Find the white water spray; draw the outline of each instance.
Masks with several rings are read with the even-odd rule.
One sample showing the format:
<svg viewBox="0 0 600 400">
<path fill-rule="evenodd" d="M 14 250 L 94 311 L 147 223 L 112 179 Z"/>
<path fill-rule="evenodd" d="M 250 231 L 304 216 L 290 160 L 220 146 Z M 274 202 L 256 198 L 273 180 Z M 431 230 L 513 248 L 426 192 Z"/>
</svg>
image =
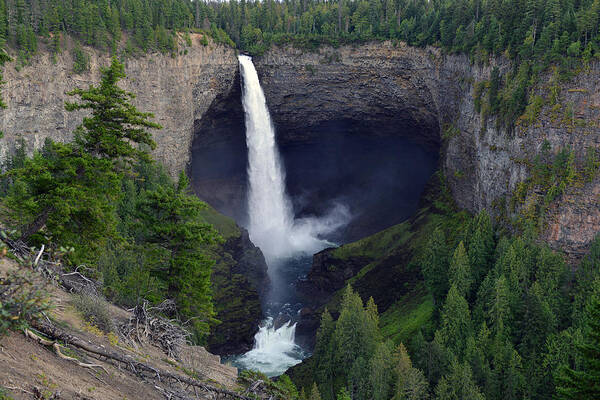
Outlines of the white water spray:
<svg viewBox="0 0 600 400">
<path fill-rule="evenodd" d="M 264 324 L 255 335 L 255 345 L 253 349 L 245 354 L 237 360 L 238 365 L 243 365 L 246 369 L 258 370 L 270 377 L 280 375 L 290 367 L 300 363 L 302 359 L 302 350 L 294 343 L 296 324 L 289 321 L 276 330 L 273 324 L 273 319 L 269 317 Z"/>
<path fill-rule="evenodd" d="M 300 253 L 314 253 L 332 244 L 319 237 L 333 232 L 345 224 L 349 218 L 347 208 L 338 205 L 327 217 L 294 220 L 291 202 L 285 193 L 285 177 L 275 139 L 275 132 L 256 70 L 249 56 L 240 55 L 239 59 L 243 85 L 243 93 L 242 100 L 245 113 L 246 139 L 248 150 L 248 175 L 249 183 L 248 204 L 249 224 L 248 228 L 251 239 L 262 251 L 269 264 L 281 259 L 285 259 Z"/>
</svg>

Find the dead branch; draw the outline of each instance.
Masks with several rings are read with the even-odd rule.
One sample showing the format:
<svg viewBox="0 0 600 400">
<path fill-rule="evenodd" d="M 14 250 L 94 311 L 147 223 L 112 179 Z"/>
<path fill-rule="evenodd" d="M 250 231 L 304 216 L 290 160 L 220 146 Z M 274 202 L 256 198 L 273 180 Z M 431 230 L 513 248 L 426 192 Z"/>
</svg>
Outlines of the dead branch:
<svg viewBox="0 0 600 400">
<path fill-rule="evenodd" d="M 35 394 L 25 389 L 19 387 L 13 386 L 9 386 L 3 385 L 3 387 L 10 390 L 15 391 L 17 390 L 30 395 L 34 395 Z"/>
<path fill-rule="evenodd" d="M 142 343 L 143 338 L 148 339 L 162 348 L 167 354 L 171 358 L 179 359 L 180 350 L 189 342 L 189 333 L 184 329 L 172 321 L 155 313 L 168 313 L 172 312 L 175 305 L 172 300 L 167 300 L 157 306 L 149 308 L 147 300 L 130 310 L 131 314 L 129 321 L 119 326 L 119 332 L 124 339 L 133 344 L 137 343 Z"/>
<path fill-rule="evenodd" d="M 154 377 L 161 376 L 163 379 L 181 382 L 200 389 L 207 392 L 221 395 L 230 398 L 244 400 L 252 400 L 251 398 L 232 391 L 212 386 L 186 376 L 175 374 L 168 371 L 153 367 L 145 363 L 136 360 L 131 356 L 111 351 L 94 345 L 61 330 L 56 326 L 43 321 L 34 322 L 34 327 L 45 335 L 53 338 L 58 341 L 62 341 L 87 352 L 93 355 L 100 356 L 118 363 L 123 363 L 126 367 L 140 375 L 144 372 Z"/>
<path fill-rule="evenodd" d="M 34 333 L 30 329 L 25 329 L 25 335 L 30 338 L 35 340 L 39 343 L 45 346 L 52 347 L 59 358 L 66 360 L 71 361 L 75 363 L 79 366 L 85 368 L 101 368 L 108 376 L 108 371 L 102 365 L 94 364 L 84 363 L 73 357 L 70 357 L 63 354 L 60 349 L 60 345 L 55 341 L 47 340 Z"/>
<path fill-rule="evenodd" d="M 39 252 L 34 261 L 33 265 L 36 267 L 44 251 L 45 247 L 45 246 L 43 243 Z"/>
</svg>

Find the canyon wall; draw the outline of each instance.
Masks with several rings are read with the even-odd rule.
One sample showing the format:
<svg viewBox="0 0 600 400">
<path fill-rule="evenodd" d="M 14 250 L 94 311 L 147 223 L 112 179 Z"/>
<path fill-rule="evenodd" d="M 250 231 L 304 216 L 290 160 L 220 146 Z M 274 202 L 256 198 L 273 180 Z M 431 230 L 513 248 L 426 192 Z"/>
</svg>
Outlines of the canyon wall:
<svg viewBox="0 0 600 400">
<path fill-rule="evenodd" d="M 457 205 L 474 212 L 485 209 L 508 220 L 514 220 L 527 211 L 528 203 L 542 200 L 534 192 L 540 188 L 530 187 L 525 199 L 515 207 L 510 206 L 511 198 L 518 185 L 530 176 L 530 167 L 546 142 L 553 153 L 565 148 L 572 149 L 578 170 L 582 170 L 588 148 L 597 148 L 600 141 L 600 65 L 590 64 L 572 80 L 559 83 L 556 104 L 549 103 L 551 72 L 542 76 L 535 91 L 544 101 L 532 124 L 519 122 L 514 130 L 499 127 L 494 117 L 482 118 L 475 106 L 474 91 L 478 83 L 488 81 L 495 65 L 503 75 L 511 68 L 510 63 L 502 59 L 492 60 L 486 65 L 472 65 L 466 56 L 444 54 L 437 48 L 416 48 L 386 42 L 359 46 L 323 47 L 316 52 L 308 52 L 288 47 L 272 49 L 256 61 L 268 102 L 283 145 L 318 139 L 328 129 L 334 132 L 338 126 L 351 133 L 353 128 L 367 129 L 377 135 L 400 135 L 441 150 L 440 162 Z M 554 249 L 564 249 L 571 258 L 578 259 L 600 229 L 600 210 L 598 203 L 600 180 L 596 174 L 590 181 L 580 179 L 554 200 L 544 213 L 542 236 Z"/>
<path fill-rule="evenodd" d="M 597 147 L 599 142 L 600 70 L 597 64 L 591 65 L 573 79 L 560 85 L 558 117 L 556 105 L 544 105 L 535 122 L 511 131 L 498 127 L 493 117 L 482 120 L 474 105 L 474 88 L 477 83 L 488 80 L 494 64 L 504 73 L 511 67 L 508 62 L 492 61 L 490 65 L 472 65 L 465 56 L 446 55 L 436 48 L 423 49 L 383 42 L 337 48 L 323 47 L 314 53 L 289 47 L 274 47 L 255 61 L 278 134 L 279 144 L 284 146 L 318 141 L 327 132 L 351 134 L 360 132 L 383 136 L 405 136 L 442 154 L 441 163 L 457 204 L 473 212 L 486 208 L 512 219 L 519 210 L 508 210 L 508 202 L 517 185 L 529 176 L 528 167 L 546 140 L 554 152 L 569 145 L 574 152 L 577 163 L 582 164 L 588 147 Z M 163 129 L 153 133 L 157 144 L 155 155 L 174 175 L 187 166 L 197 193 L 238 221 L 243 220 L 245 197 L 245 145 L 243 131 L 243 112 L 237 98 L 239 94 L 239 76 L 235 50 L 219 45 L 201 46 L 199 35 L 192 35 L 193 46 L 182 48 L 182 54 L 175 57 L 154 54 L 127 60 L 124 87 L 138 95 L 135 102 L 142 110 L 154 112 Z M 90 72 L 79 75 L 72 73 L 72 61 L 69 50 L 62 52 L 54 63 L 48 52 L 41 51 L 30 64 L 17 72 L 12 62 L 5 68 L 3 93 L 8 109 L 0 111 L 0 128 L 6 134 L 0 141 L 0 159 L 4 158 L 21 136 L 30 148 L 42 146 L 45 136 L 65 141 L 83 116 L 64 111 L 65 92 L 98 81 L 100 65 L 108 63 L 108 55 L 86 48 L 91 57 Z M 555 248 L 563 248 L 575 256 L 583 252 L 600 227 L 600 211 L 597 206 L 600 181 L 595 177 L 569 189 L 548 207 L 544 237 Z M 542 78 L 538 90 L 540 95 L 547 97 L 549 75 Z M 451 126 L 454 132 L 442 139 L 442 132 Z M 565 117 L 567 107 L 571 118 Z"/>
<path fill-rule="evenodd" d="M 474 95 L 476 84 L 489 80 L 494 65 L 504 74 L 511 66 L 506 60 L 492 60 L 487 65 L 473 65 L 466 56 L 444 54 L 437 48 L 423 49 L 383 42 L 337 48 L 323 47 L 313 53 L 290 47 L 276 47 L 254 59 L 282 148 L 311 144 L 316 145 L 329 136 L 352 135 L 403 136 L 441 154 L 439 162 L 457 205 L 475 213 L 486 208 L 498 217 L 514 220 L 543 197 L 538 188 L 529 187 L 516 204 L 511 205 L 516 189 L 530 176 L 532 164 L 545 144 L 555 153 L 570 147 L 579 170 L 584 167 L 587 150 L 600 146 L 600 66 L 596 63 L 585 67 L 570 81 L 553 84 L 551 71 L 541 78 L 535 93 L 543 99 L 532 123 L 518 123 L 514 131 L 499 127 L 493 117 L 483 118 L 476 110 Z M 237 60 L 234 50 L 215 44 L 201 45 L 199 36 L 193 34 L 191 47 L 183 47 L 177 57 L 153 54 L 125 61 L 127 77 L 122 86 L 138 95 L 134 102 L 141 110 L 153 112 L 164 129 L 153 133 L 158 146 L 154 156 L 164 163 L 172 175 L 185 168 L 190 172 L 195 192 L 223 212 L 243 222 L 245 211 L 246 154 Z M 47 51 L 40 51 L 29 65 L 17 70 L 12 62 L 5 67 L 3 95 L 9 108 L 0 111 L 0 129 L 6 134 L 0 141 L 0 160 L 4 159 L 22 137 L 29 150 L 41 147 L 45 137 L 66 141 L 83 116 L 64 111 L 65 92 L 99 81 L 99 67 L 109 62 L 108 55 L 86 48 L 91 57 L 90 71 L 80 75 L 72 73 L 72 61 L 69 50 L 61 53 L 54 62 Z M 574 261 L 584 253 L 600 228 L 600 178 L 596 175 L 573 183 L 545 209 L 542 236 L 553 248 L 565 250 Z M 247 277 L 265 267 L 257 264 L 241 271 Z M 244 331 L 243 348 L 249 347 L 252 331 Z M 550 90 L 558 91 L 555 101 L 549 103 Z M 256 296 L 252 295 L 250 300 L 256 306 Z M 236 351 L 234 346 L 223 351 Z M 228 269 L 221 276 L 229 277 Z"/>
<path fill-rule="evenodd" d="M 133 103 L 142 111 L 155 113 L 154 121 L 162 125 L 163 129 L 153 132 L 157 147 L 154 157 L 163 162 L 173 176 L 186 167 L 189 159 L 195 121 L 201 118 L 217 95 L 229 91 L 233 86 L 237 69 L 237 58 L 233 49 L 211 42 L 206 47 L 200 44 L 201 35 L 193 34 L 191 47 L 180 47 L 181 55 L 153 54 L 127 59 L 124 63 L 127 77 L 120 86 L 137 95 Z M 110 64 L 110 57 L 107 53 L 88 48 L 83 48 L 90 57 L 90 70 L 81 74 L 73 74 L 73 61 L 69 48 L 73 46 L 69 38 L 64 40 L 67 50 L 61 52 L 54 61 L 51 54 L 42 48 L 29 64 L 17 71 L 15 62 L 9 63 L 4 69 L 5 84 L 2 89 L 4 99 L 8 107 L 0 112 L 0 128 L 4 133 L 4 138 L 0 139 L 0 160 L 4 159 L 17 140 L 24 139 L 29 150 L 41 147 L 46 137 L 61 141 L 68 140 L 76 126 L 80 124 L 84 113 L 66 112 L 63 102 L 76 100 L 65 93 L 77 88 L 86 88 L 100 79 L 100 67 Z"/>
</svg>

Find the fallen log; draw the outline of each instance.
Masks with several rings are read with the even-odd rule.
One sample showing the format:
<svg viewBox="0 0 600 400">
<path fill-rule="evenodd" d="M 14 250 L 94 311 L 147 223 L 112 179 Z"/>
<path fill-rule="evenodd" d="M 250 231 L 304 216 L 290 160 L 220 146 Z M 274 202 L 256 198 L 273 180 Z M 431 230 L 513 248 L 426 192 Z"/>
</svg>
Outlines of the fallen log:
<svg viewBox="0 0 600 400">
<path fill-rule="evenodd" d="M 160 381 L 165 378 L 180 382 L 205 391 L 214 393 L 231 398 L 243 400 L 255 400 L 251 398 L 229 390 L 215 387 L 201 382 L 186 376 L 175 374 L 168 371 L 153 367 L 145 363 L 138 361 L 130 356 L 108 350 L 99 346 L 94 345 L 63 331 L 58 327 L 46 321 L 36 321 L 31 324 L 35 329 L 47 336 L 57 341 L 62 341 L 92 354 L 125 364 L 130 370 L 139 375 L 142 372 L 149 373 L 154 376 Z"/>
<path fill-rule="evenodd" d="M 96 364 L 84 363 L 74 357 L 70 357 L 63 354 L 60 349 L 60 345 L 55 341 L 50 341 L 45 339 L 34 333 L 30 329 L 25 329 L 25 335 L 45 346 L 51 346 L 54 350 L 57 356 L 62 359 L 76 363 L 79 366 L 85 368 L 99 368 L 103 370 L 108 376 L 108 371 L 101 365 Z"/>
</svg>

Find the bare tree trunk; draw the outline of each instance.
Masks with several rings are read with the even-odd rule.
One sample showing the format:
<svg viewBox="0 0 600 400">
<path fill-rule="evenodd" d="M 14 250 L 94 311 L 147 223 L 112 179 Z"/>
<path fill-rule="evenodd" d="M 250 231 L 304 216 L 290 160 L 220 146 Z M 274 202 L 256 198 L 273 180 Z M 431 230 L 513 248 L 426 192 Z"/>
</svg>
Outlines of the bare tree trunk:
<svg viewBox="0 0 600 400">
<path fill-rule="evenodd" d="M 342 0 L 338 1 L 338 33 L 341 33 L 342 29 Z"/>
<path fill-rule="evenodd" d="M 53 207 L 47 207 L 42 213 L 35 218 L 33 222 L 31 222 L 23 231 L 20 240 L 26 242 L 28 238 L 32 235 L 36 233 L 43 228 L 47 221 L 50 215 L 53 210 Z"/>
</svg>

